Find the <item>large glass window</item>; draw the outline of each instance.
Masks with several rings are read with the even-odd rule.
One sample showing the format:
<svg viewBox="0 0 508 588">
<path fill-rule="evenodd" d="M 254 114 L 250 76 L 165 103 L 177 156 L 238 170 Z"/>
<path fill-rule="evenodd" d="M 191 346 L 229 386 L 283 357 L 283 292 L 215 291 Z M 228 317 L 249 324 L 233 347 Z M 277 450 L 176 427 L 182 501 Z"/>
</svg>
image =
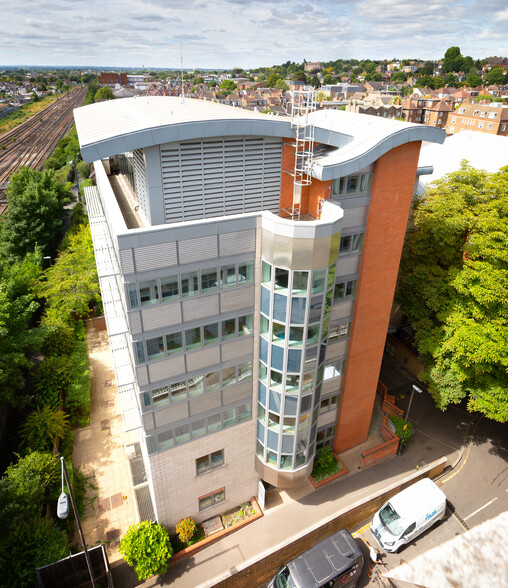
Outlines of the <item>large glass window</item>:
<svg viewBox="0 0 508 588">
<path fill-rule="evenodd" d="M 219 341 L 219 323 L 214 323 L 204 326 L 203 330 L 204 334 L 204 344 L 209 345 L 215 343 Z"/>
<path fill-rule="evenodd" d="M 271 314 L 270 311 L 270 293 L 268 289 L 263 287 L 261 287 L 261 310 L 264 314 L 268 316 Z"/>
<path fill-rule="evenodd" d="M 139 305 L 137 287 L 136 283 L 131 283 L 133 284 L 128 284 L 127 288 L 130 308 L 137 308 Z"/>
<path fill-rule="evenodd" d="M 205 292 L 212 291 L 218 289 L 218 285 L 217 268 L 202 270 L 201 273 L 201 288 L 203 293 Z"/>
<path fill-rule="evenodd" d="M 262 282 L 266 284 L 271 284 L 271 265 L 263 261 L 262 264 Z"/>
<path fill-rule="evenodd" d="M 349 176 L 347 179 L 347 193 L 349 194 L 357 192 L 359 184 L 359 176 L 354 175 L 356 176 Z"/>
<path fill-rule="evenodd" d="M 143 341 L 139 341 L 134 343 L 135 347 L 137 359 L 137 363 L 145 363 L 146 361 L 144 346 Z"/>
<path fill-rule="evenodd" d="M 294 271 L 293 276 L 293 286 L 292 290 L 293 294 L 306 294 L 307 290 L 308 276 L 308 272 L 302 271 Z"/>
<path fill-rule="evenodd" d="M 272 341 L 277 342 L 282 342 L 285 338 L 285 328 L 286 328 L 285 324 L 281 324 L 276 322 L 273 322 L 272 327 Z"/>
<path fill-rule="evenodd" d="M 161 296 L 163 301 L 173 299 L 179 297 L 179 289 L 178 276 L 173 276 L 169 277 L 161 278 Z"/>
<path fill-rule="evenodd" d="M 186 297 L 194 295 L 199 294 L 198 271 L 192 272 L 181 275 L 182 297 Z"/>
<path fill-rule="evenodd" d="M 170 385 L 171 397 L 171 402 L 179 402 L 187 399 L 186 383 L 184 380 L 180 382 L 176 382 Z"/>
<path fill-rule="evenodd" d="M 285 322 L 286 320 L 287 296 L 275 293 L 274 295 L 274 299 L 273 318 L 278 321 Z"/>
<path fill-rule="evenodd" d="M 199 326 L 194 328 L 188 329 L 185 331 L 185 335 L 186 349 L 188 350 L 194 348 L 201 347 L 201 330 Z"/>
<path fill-rule="evenodd" d="M 159 337 L 147 340 L 146 345 L 148 361 L 150 361 L 164 356 L 164 348 L 163 337 Z"/>
<path fill-rule="evenodd" d="M 334 361 L 326 363 L 324 371 L 324 381 L 331 379 L 336 378 L 341 376 L 343 372 L 343 367 L 344 361 L 343 359 L 339 359 Z"/>
<path fill-rule="evenodd" d="M 233 366 L 232 367 L 224 368 L 222 371 L 222 377 L 223 387 L 228 387 L 226 386 L 232 385 L 236 383 L 236 368 L 237 367 Z"/>
<path fill-rule="evenodd" d="M 253 362 L 250 361 L 239 364 L 238 369 L 238 382 L 242 381 L 247 380 L 252 378 L 252 363 Z"/>
<path fill-rule="evenodd" d="M 179 426 L 174 429 L 175 439 L 175 444 L 177 445 L 181 444 L 190 440 L 190 429 L 189 424 L 185 424 Z"/>
<path fill-rule="evenodd" d="M 199 376 L 189 380 L 188 385 L 188 393 L 189 397 L 195 397 L 204 394 L 204 380 L 203 376 Z"/>
<path fill-rule="evenodd" d="M 148 281 L 140 282 L 139 285 L 139 290 L 141 305 L 148 305 L 156 303 L 159 301 L 159 296 L 157 280 L 153 279 Z"/>
<path fill-rule="evenodd" d="M 236 265 L 229 265 L 221 268 L 222 287 L 228 287 L 236 285 Z"/>
<path fill-rule="evenodd" d="M 210 508 L 215 505 L 225 501 L 225 488 L 220 489 L 203 496 L 199 497 L 198 501 L 199 507 L 199 511 L 201 511 Z"/>
<path fill-rule="evenodd" d="M 238 336 L 248 335 L 252 334 L 253 330 L 253 314 L 238 317 Z"/>
<path fill-rule="evenodd" d="M 216 371 L 206 374 L 205 380 L 206 384 L 206 388 L 207 392 L 219 389 L 221 384 L 220 377 L 220 371 Z"/>
<path fill-rule="evenodd" d="M 319 323 L 315 325 L 309 325 L 308 327 L 307 340 L 307 345 L 315 345 L 318 341 L 320 329 Z"/>
<path fill-rule="evenodd" d="M 285 269 L 276 267 L 275 270 L 275 290 L 287 290 L 288 286 L 289 278 L 289 271 Z"/>
<path fill-rule="evenodd" d="M 182 334 L 180 331 L 178 332 L 166 335 L 166 342 L 167 350 L 168 354 L 178 353 L 183 350 L 182 338 Z"/>
<path fill-rule="evenodd" d="M 303 334 L 304 330 L 303 327 L 290 327 L 289 344 L 290 347 L 301 347 L 303 340 Z"/>
<path fill-rule="evenodd" d="M 350 280 L 344 282 L 336 283 L 334 291 L 334 300 L 336 301 L 345 300 L 353 297 L 355 294 L 357 280 Z"/>
<path fill-rule="evenodd" d="M 306 306 L 307 298 L 299 297 L 293 297 L 292 299 L 291 316 L 290 320 L 292 324 L 305 324 Z"/>
<path fill-rule="evenodd" d="M 339 253 L 345 255 L 351 253 L 358 253 L 362 250 L 364 234 L 362 233 L 356 233 L 358 234 L 348 235 L 342 236 L 341 239 Z"/>
<path fill-rule="evenodd" d="M 233 318 L 232 319 L 228 319 L 224 321 L 222 321 L 222 339 L 228 339 L 236 336 L 236 320 L 237 319 Z"/>
<path fill-rule="evenodd" d="M 252 260 L 247 262 L 243 262 L 239 263 L 238 270 L 238 283 L 240 284 L 247 283 L 251 283 L 253 280 L 253 270 L 254 268 Z"/>
<path fill-rule="evenodd" d="M 350 332 L 351 322 L 347 322 L 336 325 L 330 326 L 329 331 L 328 340 L 330 343 L 336 341 L 345 339 L 349 336 Z"/>
<path fill-rule="evenodd" d="M 313 271 L 312 293 L 323 292 L 324 288 L 325 272 L 324 269 Z"/>
</svg>

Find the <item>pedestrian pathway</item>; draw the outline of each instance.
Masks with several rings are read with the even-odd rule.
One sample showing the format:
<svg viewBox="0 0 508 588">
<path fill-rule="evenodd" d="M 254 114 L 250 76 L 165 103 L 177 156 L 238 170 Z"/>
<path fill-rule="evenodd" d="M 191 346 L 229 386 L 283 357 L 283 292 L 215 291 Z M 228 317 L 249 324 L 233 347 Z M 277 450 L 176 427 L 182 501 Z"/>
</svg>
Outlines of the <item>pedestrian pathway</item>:
<svg viewBox="0 0 508 588">
<path fill-rule="evenodd" d="M 99 331 L 95 329 L 93 320 L 86 322 L 86 333 L 92 380 L 90 423 L 88 427 L 76 430 L 73 454 L 73 464 L 84 472 L 98 489 L 88 490 L 88 494 L 97 496 L 93 504 L 86 509 L 82 524 L 87 545 L 91 546 L 101 543 L 105 543 L 110 564 L 121 558 L 118 549 L 119 543 L 129 526 L 137 522 L 136 507 L 131 482 L 129 465 L 124 447 L 137 441 L 137 432 L 125 433 L 120 412 L 108 336 L 105 330 Z"/>
</svg>

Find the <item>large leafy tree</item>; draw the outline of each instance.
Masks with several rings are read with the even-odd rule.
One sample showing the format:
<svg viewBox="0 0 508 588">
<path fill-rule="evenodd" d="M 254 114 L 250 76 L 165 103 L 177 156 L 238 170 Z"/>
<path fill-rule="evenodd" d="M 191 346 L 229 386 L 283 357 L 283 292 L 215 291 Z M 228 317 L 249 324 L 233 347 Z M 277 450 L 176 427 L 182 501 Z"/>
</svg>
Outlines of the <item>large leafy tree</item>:
<svg viewBox="0 0 508 588">
<path fill-rule="evenodd" d="M 0 243 L 3 249 L 3 253 L 11 260 L 19 260 L 29 253 L 33 252 L 38 248 L 47 252 L 50 244 L 55 242 L 62 233 L 63 221 L 65 213 L 64 206 L 72 201 L 72 194 L 68 189 L 66 185 L 56 178 L 53 171 L 49 170 L 42 172 L 23 167 L 19 172 L 12 174 L 7 192 L 8 208 L 0 234 Z"/>
<path fill-rule="evenodd" d="M 408 232 L 401 265 L 398 300 L 416 331 L 416 346 L 426 370 L 421 376 L 439 407 L 444 410 L 450 403 L 458 403 L 467 397 L 468 410 L 481 412 L 490 418 L 502 422 L 508 419 L 508 166 L 494 175 L 474 169 L 464 161 L 459 171 L 452 173 L 433 184 L 416 204 L 413 215 L 415 229 Z"/>
</svg>

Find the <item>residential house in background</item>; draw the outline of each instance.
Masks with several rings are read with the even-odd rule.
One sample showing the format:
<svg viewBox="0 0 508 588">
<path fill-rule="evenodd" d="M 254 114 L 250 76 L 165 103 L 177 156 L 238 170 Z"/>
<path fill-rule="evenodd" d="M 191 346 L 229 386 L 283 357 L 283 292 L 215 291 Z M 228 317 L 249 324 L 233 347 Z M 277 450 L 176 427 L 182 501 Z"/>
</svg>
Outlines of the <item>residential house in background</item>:
<svg viewBox="0 0 508 588">
<path fill-rule="evenodd" d="M 508 107 L 504 106 L 500 103 L 496 103 L 489 105 L 478 103 L 472 104 L 461 104 L 458 109 L 448 115 L 446 130 L 447 134 L 455 134 L 464 130 L 475 131 L 497 135 L 508 136 Z"/>
</svg>

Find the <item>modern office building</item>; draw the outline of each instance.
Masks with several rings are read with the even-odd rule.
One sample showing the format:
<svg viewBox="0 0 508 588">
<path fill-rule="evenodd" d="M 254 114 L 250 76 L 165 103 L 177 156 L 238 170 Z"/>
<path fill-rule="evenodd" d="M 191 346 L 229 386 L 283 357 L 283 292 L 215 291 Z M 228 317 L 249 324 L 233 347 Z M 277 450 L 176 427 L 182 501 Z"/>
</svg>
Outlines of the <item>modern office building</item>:
<svg viewBox="0 0 508 588">
<path fill-rule="evenodd" d="M 118 389 L 126 429 L 137 429 L 155 518 L 170 526 L 186 515 L 205 520 L 256 495 L 259 479 L 278 487 L 297 487 L 310 472 L 316 449 L 326 444 L 341 452 L 365 440 L 368 433 L 406 224 L 415 182 L 421 140 L 443 142 L 443 130 L 340 111 L 314 112 L 303 123 L 203 101 L 166 97 L 145 97 L 105 102 L 76 109 L 75 118 L 83 158 L 95 166 L 96 187 L 88 188 L 86 197 Z M 300 140 L 310 128 L 314 143 Z M 313 151 L 295 155 L 298 145 Z"/>
</svg>

